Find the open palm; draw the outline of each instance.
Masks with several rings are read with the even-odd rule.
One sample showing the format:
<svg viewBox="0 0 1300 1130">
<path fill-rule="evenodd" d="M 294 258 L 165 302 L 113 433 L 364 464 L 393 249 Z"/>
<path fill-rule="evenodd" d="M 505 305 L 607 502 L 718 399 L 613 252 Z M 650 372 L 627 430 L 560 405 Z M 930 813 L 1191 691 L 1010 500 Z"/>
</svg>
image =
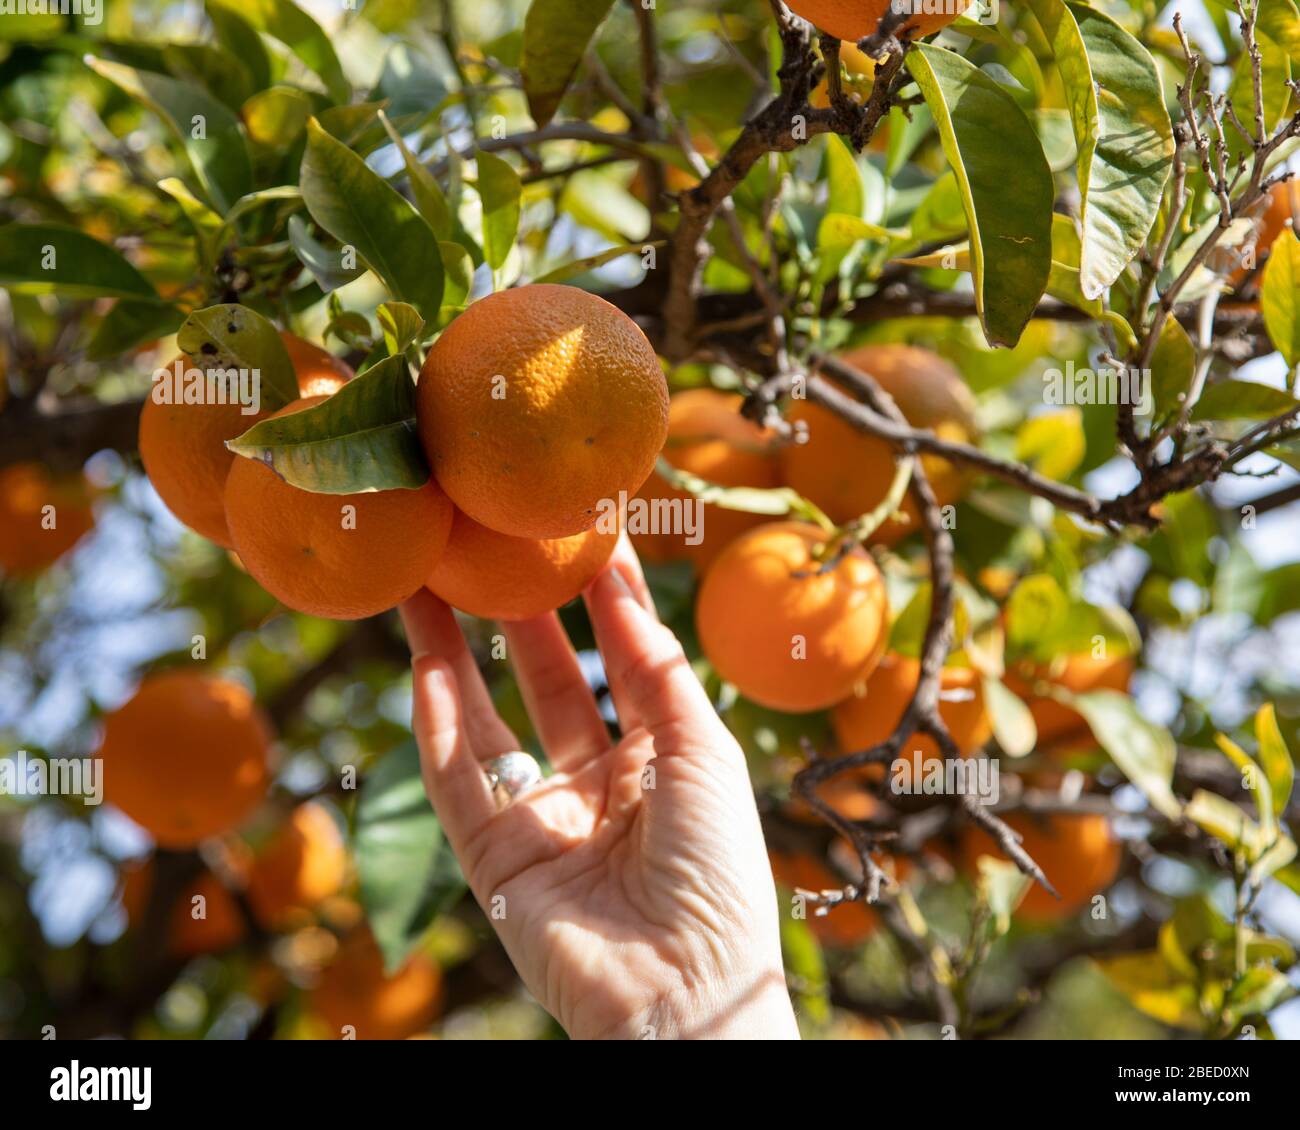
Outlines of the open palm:
<svg viewBox="0 0 1300 1130">
<path fill-rule="evenodd" d="M 449 608 L 426 591 L 403 606 L 414 671 L 414 720 L 426 787 L 469 883 L 528 988 L 574 1037 L 786 1037 L 796 1033 L 781 966 L 774 886 L 742 752 L 712 708 L 674 636 L 657 621 L 636 558 L 624 542 L 585 596 L 624 736 L 613 743 L 556 614 L 504 626 L 509 652 L 532 720 L 555 774 L 499 812 L 482 765 L 519 744 L 497 713 Z"/>
</svg>

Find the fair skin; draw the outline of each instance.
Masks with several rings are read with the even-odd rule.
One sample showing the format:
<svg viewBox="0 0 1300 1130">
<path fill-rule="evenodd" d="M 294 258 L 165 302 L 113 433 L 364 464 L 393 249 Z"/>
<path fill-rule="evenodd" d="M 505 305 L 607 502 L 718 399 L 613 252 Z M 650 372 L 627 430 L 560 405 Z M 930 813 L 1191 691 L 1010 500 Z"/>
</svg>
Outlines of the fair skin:
<svg viewBox="0 0 1300 1130">
<path fill-rule="evenodd" d="M 496 712 L 450 609 L 425 590 L 401 608 L 412 653 L 415 728 L 426 788 L 469 883 L 528 989 L 574 1038 L 799 1038 L 782 968 L 775 890 L 743 753 L 713 709 L 672 633 L 658 621 L 636 557 L 624 541 L 584 595 L 608 677 L 623 737 L 613 743 L 556 614 L 501 626 L 528 711 L 555 774 L 499 812 L 482 765 L 520 745 Z"/>
</svg>

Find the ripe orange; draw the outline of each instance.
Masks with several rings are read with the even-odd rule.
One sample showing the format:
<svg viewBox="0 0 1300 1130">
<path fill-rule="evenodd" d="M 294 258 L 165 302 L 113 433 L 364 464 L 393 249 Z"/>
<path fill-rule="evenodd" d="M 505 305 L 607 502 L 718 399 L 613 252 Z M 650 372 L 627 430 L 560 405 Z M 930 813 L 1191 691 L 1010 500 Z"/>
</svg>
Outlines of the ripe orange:
<svg viewBox="0 0 1300 1130">
<path fill-rule="evenodd" d="M 156 402 L 152 394 L 146 398 L 140 419 L 138 445 L 143 465 L 152 485 L 172 513 L 190 529 L 226 548 L 232 548 L 223 502 L 226 479 L 236 457 L 224 446 L 227 440 L 235 438 L 266 417 L 266 412 L 246 416 L 238 403 L 166 404 Z M 302 396 L 328 395 L 352 377 L 350 367 L 326 351 L 284 331 L 280 334 L 291 357 Z M 183 355 L 178 360 L 201 367 Z"/>
<path fill-rule="evenodd" d="M 773 488 L 779 485 L 779 467 L 768 449 L 769 433 L 738 413 L 743 397 L 703 387 L 677 393 L 670 399 L 668 435 L 663 454 L 670 465 L 713 483 L 729 487 Z M 696 508 L 690 495 L 670 485 L 655 472 L 642 486 L 636 498 L 644 500 L 651 513 L 666 515 L 687 512 L 678 508 L 690 505 L 698 516 L 697 545 L 688 544 L 685 529 L 641 532 L 630 521 L 633 542 L 643 560 L 658 562 L 687 558 L 702 572 L 720 551 L 744 532 L 769 521 L 770 517 L 708 505 Z"/>
<path fill-rule="evenodd" d="M 1115 880 L 1121 861 L 1121 846 L 1112 833 L 1107 817 L 1100 814 L 1057 814 L 1040 819 L 1024 813 L 1013 813 L 1002 819 L 1023 838 L 1022 845 L 1061 895 L 1059 901 L 1035 881 L 1028 890 L 1015 913 L 1028 921 L 1051 922 L 1070 917 Z M 962 835 L 962 858 L 967 871 L 975 873 L 979 855 L 989 855 L 1006 860 L 1000 848 L 989 834 L 974 824 L 967 826 Z"/>
<path fill-rule="evenodd" d="M 253 862 L 248 889 L 249 902 L 260 921 L 273 928 L 297 911 L 314 907 L 340 890 L 347 877 L 348 859 L 343 839 L 333 818 L 321 804 L 307 802 L 295 808 L 285 823 Z"/>
<path fill-rule="evenodd" d="M 808 442 L 784 446 L 779 454 L 785 483 L 819 506 L 836 523 L 845 523 L 876 508 L 886 496 L 895 471 L 894 451 L 882 440 L 862 434 L 831 411 L 809 401 L 795 401 L 790 408 L 787 419 L 807 424 Z M 958 373 L 947 361 L 928 351 L 906 345 L 888 344 L 863 347 L 843 359 L 871 374 L 895 402 L 908 422 L 950 440 L 969 441 L 976 435 L 975 400 Z M 964 490 L 967 477 L 949 462 L 927 454 L 920 459 L 941 507 L 959 500 Z M 871 540 L 888 546 L 918 528 L 918 512 L 909 494 L 902 507 L 910 522 L 887 521 Z"/>
<path fill-rule="evenodd" d="M 309 996 L 308 1007 L 324 1021 L 334 1039 L 350 1026 L 358 1039 L 396 1040 L 406 1038 L 427 1027 L 437 1015 L 442 997 L 441 970 L 424 953 L 413 954 L 399 971 L 390 977 L 385 974 L 382 956 L 369 930 L 362 928 L 344 939 L 335 960 L 323 970 L 318 983 Z"/>
<path fill-rule="evenodd" d="M 571 286 L 536 284 L 499 292 L 473 303 L 439 338 L 425 360 L 417 389 L 419 433 L 437 479 L 458 507 L 480 524 L 511 536 L 554 539 L 577 534 L 595 524 L 602 510 L 635 493 L 649 475 L 667 432 L 667 385 L 653 349 L 635 322 L 604 300 Z"/>
<path fill-rule="evenodd" d="M 38 573 L 73 547 L 94 526 L 94 516 L 90 505 L 92 492 L 86 480 L 78 475 L 55 479 L 41 463 L 27 462 L 0 468 L 0 571 L 9 576 L 28 576 Z"/>
<path fill-rule="evenodd" d="M 212 872 L 205 871 L 183 890 L 169 912 L 167 924 L 167 944 L 169 952 L 181 958 L 221 952 L 239 944 L 247 934 L 243 914 L 234 896 Z M 136 927 L 142 923 L 154 880 L 153 860 L 147 860 L 143 864 L 124 870 L 121 897 L 129 926 Z M 202 896 L 202 917 L 195 916 L 198 912 L 194 899 Z"/>
<path fill-rule="evenodd" d="M 832 724 L 841 750 L 847 754 L 881 743 L 894 732 L 916 688 L 920 674 L 919 659 L 890 654 L 884 657 L 864 685 L 832 709 Z M 967 756 L 984 745 L 992 735 L 991 721 L 987 715 L 979 672 L 970 667 L 944 667 L 940 677 L 940 714 L 961 754 Z M 912 758 L 914 774 L 924 773 L 926 762 L 941 757 L 937 744 L 928 734 L 913 734 L 904 745 L 900 756 Z"/>
<path fill-rule="evenodd" d="M 594 527 L 571 537 L 555 539 L 518 538 L 493 531 L 456 510 L 446 550 L 437 561 L 427 581 L 427 587 L 451 606 L 478 617 L 502 620 L 529 619 L 559 607 L 576 597 L 603 567 L 618 542 L 618 531 Z"/>
<path fill-rule="evenodd" d="M 269 592 L 287 606 L 306 614 L 340 620 L 362 619 L 390 609 L 420 589 L 448 540 L 454 509 L 433 478 L 419 489 L 397 489 L 349 494 L 324 494 L 305 491 L 288 484 L 268 466 L 251 458 L 236 458 L 224 489 L 227 518 L 234 546 L 246 570 Z M 301 399 L 275 413 L 274 417 L 313 407 L 322 397 Z"/>
<path fill-rule="evenodd" d="M 840 61 L 851 76 L 869 79 L 875 75 L 875 62 L 851 41 L 841 42 L 839 54 Z M 810 104 L 817 108 L 827 108 L 831 104 L 827 78 L 822 78 L 814 88 L 809 97 Z M 877 129 L 873 142 L 882 131 Z"/>
<path fill-rule="evenodd" d="M 208 872 L 201 876 L 180 897 L 172 910 L 169 928 L 169 944 L 174 953 L 185 957 L 220 952 L 239 944 L 246 935 L 245 920 L 236 899 L 214 874 Z M 194 900 L 202 896 L 202 917 L 196 917 L 199 912 Z"/>
<path fill-rule="evenodd" d="M 774 522 L 757 527 L 728 546 L 706 574 L 697 599 L 696 624 L 702 650 L 719 674 L 748 698 L 772 709 L 799 713 L 823 709 L 846 697 L 856 684 L 868 676 L 881 658 L 887 634 L 888 608 L 884 582 L 872 558 L 859 547 L 845 554 L 827 574 L 795 576 L 796 572 L 815 574 L 821 565 L 812 555 L 827 539 L 818 527 L 798 522 Z"/>
<path fill-rule="evenodd" d="M 1027 702 L 1038 730 L 1038 744 L 1040 748 L 1059 741 L 1086 735 L 1089 731 L 1087 722 L 1078 712 L 1051 697 L 1036 694 L 1036 684 L 1041 681 L 1054 684 L 1074 694 L 1106 689 L 1126 692 L 1134 669 L 1134 659 L 1128 655 L 1095 659 L 1089 652 L 1066 656 L 1045 667 L 1022 662 L 1008 671 L 1005 680 L 1007 687 Z"/>
<path fill-rule="evenodd" d="M 874 33 L 880 21 L 890 9 L 893 0 L 791 0 L 790 9 L 822 31 L 846 41 L 857 41 Z M 919 0 L 911 0 L 912 6 L 920 11 L 894 32 L 900 36 L 904 30 L 911 30 L 913 39 L 926 36 L 951 24 L 968 6 L 969 0 L 948 0 L 944 3 L 923 3 Z M 939 10 L 932 12 L 924 10 L 932 7 Z"/>
<path fill-rule="evenodd" d="M 269 777 L 268 753 L 272 736 L 270 726 L 247 690 L 236 682 L 185 671 L 169 671 L 145 677 L 133 698 L 106 719 L 98 756 L 103 759 L 104 797 L 149 832 L 162 848 L 189 849 L 205 838 L 237 827 L 265 796 Z"/>
<path fill-rule="evenodd" d="M 1263 262 L 1275 241 L 1300 212 L 1300 183 L 1293 179 L 1273 185 L 1268 196 L 1256 207 L 1262 210 L 1255 221 L 1255 229 L 1250 237 L 1237 249 L 1237 253 L 1243 256 L 1248 252 L 1252 253 L 1256 264 Z M 1243 264 L 1229 275 L 1229 282 L 1234 287 L 1240 286 L 1253 271 Z"/>
</svg>

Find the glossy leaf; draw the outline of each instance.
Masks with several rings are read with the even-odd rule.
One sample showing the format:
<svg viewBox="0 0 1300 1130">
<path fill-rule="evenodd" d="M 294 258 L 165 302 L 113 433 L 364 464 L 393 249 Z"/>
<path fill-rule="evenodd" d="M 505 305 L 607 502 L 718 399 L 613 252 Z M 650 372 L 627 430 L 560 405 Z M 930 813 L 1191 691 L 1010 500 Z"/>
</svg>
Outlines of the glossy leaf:
<svg viewBox="0 0 1300 1130">
<path fill-rule="evenodd" d="M 1260 298 L 1261 309 L 1270 339 L 1292 369 L 1300 363 L 1300 240 L 1291 228 L 1284 228 L 1272 245 L 1263 274 Z"/>
<path fill-rule="evenodd" d="M 907 56 L 909 69 L 935 119 L 945 153 L 956 176 L 970 232 L 972 265 L 977 307 L 989 344 L 1015 345 L 1046 288 L 1051 268 L 1051 213 L 1055 194 L 1051 174 L 1033 126 L 1015 100 L 999 85 L 958 54 L 925 43 L 916 45 Z"/>
<path fill-rule="evenodd" d="M 1258 748 L 1257 759 L 1263 770 L 1271 791 L 1273 811 L 1279 815 L 1285 813 L 1293 791 L 1295 774 L 1295 763 L 1279 728 L 1274 706 L 1270 703 L 1260 708 L 1255 717 L 1254 725 Z"/>
<path fill-rule="evenodd" d="M 532 0 L 525 17 L 520 70 L 530 112 L 538 126 L 545 126 L 554 115 L 591 39 L 613 6 L 613 0 Z"/>
<path fill-rule="evenodd" d="M 360 264 L 353 268 L 345 268 L 342 264 L 342 249 L 328 249 L 309 233 L 307 223 L 299 216 L 291 216 L 288 222 L 288 233 L 291 246 L 299 259 L 307 268 L 323 291 L 328 293 L 353 281 L 365 273 L 365 267 Z"/>
<path fill-rule="evenodd" d="M 1022 757 L 1033 751 L 1037 743 L 1037 729 L 1031 712 L 1023 700 L 1009 690 L 999 678 L 985 678 L 982 683 L 986 708 L 992 725 L 994 736 L 1002 750 L 1012 757 Z"/>
<path fill-rule="evenodd" d="M 519 175 L 507 161 L 492 154 L 480 151 L 476 156 L 478 175 L 477 187 L 482 203 L 483 248 L 485 260 L 493 270 L 499 269 L 505 262 L 513 246 L 519 225 L 522 187 Z"/>
<path fill-rule="evenodd" d="M 627 244 L 610 248 L 598 254 L 574 261 L 557 268 L 534 280 L 538 283 L 561 283 L 589 272 L 617 259 L 632 255 L 644 255 L 645 251 L 650 248 L 657 250 L 666 246 L 666 241 L 652 241 L 648 242 Z"/>
<path fill-rule="evenodd" d="M 454 856 L 426 796 L 421 778 L 418 752 L 412 742 L 388 752 L 367 774 L 358 795 L 353 843 L 363 908 L 388 970 L 399 968 L 434 918 L 455 903 L 466 890 Z"/>
<path fill-rule="evenodd" d="M 253 189 L 252 168 L 242 125 L 233 112 L 196 85 L 88 55 L 86 61 L 88 66 L 157 113 L 168 125 L 181 142 L 205 192 L 218 212 L 224 213 L 238 199 Z"/>
<path fill-rule="evenodd" d="M 391 302 L 378 305 L 376 316 L 381 328 L 388 353 L 394 356 L 402 353 L 414 342 L 419 339 L 424 327 L 424 321 L 413 307 L 408 304 L 397 302 Z"/>
<path fill-rule="evenodd" d="M 310 15 L 289 0 L 219 0 L 222 4 L 235 10 L 248 24 L 282 42 L 312 71 L 320 78 L 331 98 L 337 102 L 347 102 L 351 96 L 351 88 L 344 74 L 329 37 Z"/>
<path fill-rule="evenodd" d="M 306 410 L 260 422 L 226 445 L 236 454 L 263 462 L 293 486 L 318 493 L 339 494 L 418 488 L 429 480 L 429 471 L 415 429 L 415 388 L 404 356 L 386 358 L 351 381 L 324 402 Z"/>
<path fill-rule="evenodd" d="M 1069 704 L 1087 719 L 1094 736 L 1129 780 L 1143 792 L 1154 808 L 1169 819 L 1179 820 L 1182 808 L 1171 788 L 1177 746 L 1168 730 L 1147 718 L 1131 696 L 1117 691 L 1102 690 L 1069 697 Z"/>
<path fill-rule="evenodd" d="M 453 217 L 446 198 L 433 175 L 413 154 L 398 131 L 384 112 L 380 110 L 378 117 L 393 143 L 398 149 L 402 157 L 416 208 L 440 241 L 450 240 L 453 232 Z"/>
<path fill-rule="evenodd" d="M 1186 329 L 1171 315 L 1166 321 L 1150 363 L 1151 383 L 1154 417 L 1160 420 L 1180 410 L 1184 399 L 1190 388 L 1196 365 L 1196 351 Z"/>
<path fill-rule="evenodd" d="M 51 224 L 10 224 L 0 225 L 0 285 L 27 294 L 56 293 L 79 298 L 114 297 L 159 300 L 154 287 L 140 272 L 114 249 L 75 228 Z"/>
<path fill-rule="evenodd" d="M 1172 128 L 1155 62 L 1145 47 L 1112 19 L 1089 7 L 1052 0 L 1028 0 L 1051 44 L 1066 93 L 1078 152 L 1077 173 L 1082 204 L 1082 257 L 1079 282 L 1085 299 L 1099 299 L 1144 245 L 1159 212 L 1163 190 L 1171 169 L 1174 150 Z"/>
<path fill-rule="evenodd" d="M 405 198 L 367 166 L 362 159 L 329 134 L 313 119 L 308 125 L 308 139 L 302 162 L 301 193 L 313 218 L 340 241 L 355 247 L 358 253 L 387 286 L 394 297 L 415 306 L 426 319 L 436 317 L 441 303 L 443 287 L 442 261 L 437 239 L 430 227 Z"/>
<path fill-rule="evenodd" d="M 176 337 L 179 349 L 207 369 L 245 369 L 259 372 L 261 406 L 263 410 L 274 410 L 300 398 L 292 362 L 276 327 L 256 311 L 239 304 L 221 304 L 193 312 L 182 325 Z"/>
<path fill-rule="evenodd" d="M 1296 400 L 1283 389 L 1254 382 L 1228 379 L 1208 387 L 1201 396 L 1192 414 L 1193 420 L 1267 419 L 1288 411 L 1296 406 Z"/>
</svg>

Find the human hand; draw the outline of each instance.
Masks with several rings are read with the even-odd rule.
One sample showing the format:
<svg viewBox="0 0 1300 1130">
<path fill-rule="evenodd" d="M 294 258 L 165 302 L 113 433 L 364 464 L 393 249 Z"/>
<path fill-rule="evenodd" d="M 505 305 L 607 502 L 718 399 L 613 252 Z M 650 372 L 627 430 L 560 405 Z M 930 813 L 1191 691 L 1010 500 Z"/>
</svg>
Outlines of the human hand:
<svg viewBox="0 0 1300 1130">
<path fill-rule="evenodd" d="M 585 595 L 624 737 L 613 743 L 556 613 L 502 626 L 528 710 L 555 774 L 499 812 L 482 765 L 520 745 L 498 714 L 449 607 L 424 589 L 402 607 L 414 672 L 414 719 L 425 785 L 472 891 L 489 915 L 525 985 L 574 1038 L 798 1038 L 781 961 L 775 889 L 742 750 L 718 717 L 671 632 L 658 621 L 636 557 L 625 540 Z"/>
</svg>

